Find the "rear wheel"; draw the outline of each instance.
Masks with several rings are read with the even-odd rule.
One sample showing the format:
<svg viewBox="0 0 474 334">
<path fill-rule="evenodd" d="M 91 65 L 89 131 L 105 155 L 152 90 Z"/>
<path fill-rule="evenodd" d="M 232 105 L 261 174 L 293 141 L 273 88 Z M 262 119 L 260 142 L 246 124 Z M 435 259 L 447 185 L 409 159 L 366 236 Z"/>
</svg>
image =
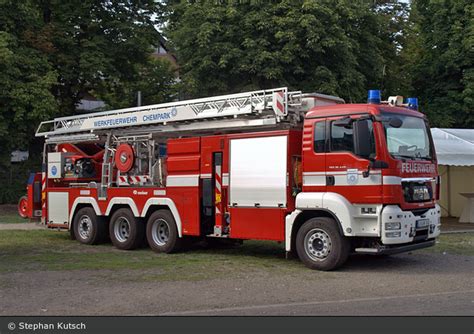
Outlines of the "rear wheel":
<svg viewBox="0 0 474 334">
<path fill-rule="evenodd" d="M 85 207 L 78 210 L 74 216 L 73 223 L 73 227 L 74 236 L 80 243 L 87 244 L 96 244 L 102 241 L 106 238 L 106 225 L 104 220 L 96 216 L 94 209 L 90 207 Z"/>
<path fill-rule="evenodd" d="M 304 223 L 298 231 L 296 239 L 296 247 L 299 259 L 307 266 L 312 269 L 322 270 L 326 271 L 335 269 L 341 266 L 347 259 L 349 254 L 350 246 L 349 240 L 342 235 L 339 230 L 336 221 L 332 219 L 324 217 L 318 217 L 311 219 Z"/>
<path fill-rule="evenodd" d="M 171 253 L 179 251 L 181 249 L 183 240 L 179 237 L 176 223 L 170 211 L 166 210 L 158 210 L 152 214 L 148 220 L 146 233 L 148 244 L 154 251 L 158 252 Z"/>
<path fill-rule="evenodd" d="M 19 201 L 18 204 L 18 211 L 19 215 L 23 218 L 27 218 L 28 198 L 27 196 L 22 196 Z"/>
<path fill-rule="evenodd" d="M 136 248 L 143 244 L 145 235 L 144 230 L 144 223 L 138 218 L 134 216 L 130 209 L 124 208 L 117 210 L 112 216 L 109 225 L 109 233 L 111 241 L 116 248 L 124 250 L 131 250 Z"/>
</svg>

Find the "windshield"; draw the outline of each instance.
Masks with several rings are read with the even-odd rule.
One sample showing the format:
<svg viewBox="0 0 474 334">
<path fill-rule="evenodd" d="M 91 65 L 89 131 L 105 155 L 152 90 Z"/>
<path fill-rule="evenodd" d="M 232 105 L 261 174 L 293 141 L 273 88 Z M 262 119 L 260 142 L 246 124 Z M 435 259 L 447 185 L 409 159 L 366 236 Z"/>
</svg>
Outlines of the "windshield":
<svg viewBox="0 0 474 334">
<path fill-rule="evenodd" d="M 416 117 L 396 114 L 385 114 L 383 120 L 389 153 L 395 158 L 412 159 L 432 160 L 431 147 L 428 131 L 429 131 L 424 119 Z"/>
</svg>

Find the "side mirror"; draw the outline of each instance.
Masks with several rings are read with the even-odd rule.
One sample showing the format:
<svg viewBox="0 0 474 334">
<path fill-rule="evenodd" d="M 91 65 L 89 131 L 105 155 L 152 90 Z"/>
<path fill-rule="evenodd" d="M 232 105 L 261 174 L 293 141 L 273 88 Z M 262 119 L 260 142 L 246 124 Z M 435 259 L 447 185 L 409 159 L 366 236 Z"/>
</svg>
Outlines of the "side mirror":
<svg viewBox="0 0 474 334">
<path fill-rule="evenodd" d="M 400 118 L 396 117 L 391 117 L 389 121 L 389 126 L 395 128 L 399 128 L 403 125 L 403 121 Z"/>
<path fill-rule="evenodd" d="M 355 153 L 359 156 L 364 158 L 369 159 L 372 152 L 371 140 L 371 135 L 369 127 L 369 119 L 363 119 L 355 122 L 354 125 L 354 145 Z"/>
<path fill-rule="evenodd" d="M 362 173 L 363 177 L 366 178 L 370 176 L 370 172 L 372 168 L 380 169 L 384 169 L 389 167 L 388 163 L 384 161 L 380 160 L 373 160 L 372 162 L 371 160 L 368 166 L 368 169 Z"/>
</svg>

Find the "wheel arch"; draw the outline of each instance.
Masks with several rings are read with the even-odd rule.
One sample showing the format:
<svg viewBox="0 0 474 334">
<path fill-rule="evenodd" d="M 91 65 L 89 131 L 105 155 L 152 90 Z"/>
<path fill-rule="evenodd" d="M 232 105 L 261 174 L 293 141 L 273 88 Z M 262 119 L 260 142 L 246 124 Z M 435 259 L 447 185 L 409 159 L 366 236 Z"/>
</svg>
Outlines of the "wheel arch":
<svg viewBox="0 0 474 334">
<path fill-rule="evenodd" d="M 145 220 L 149 218 L 153 212 L 157 210 L 164 209 L 170 211 L 175 221 L 178 231 L 178 235 L 181 239 L 182 235 L 182 222 L 179 213 L 175 204 L 170 198 L 150 198 L 146 203 L 144 207 L 142 212 L 141 217 L 145 218 Z"/>
<path fill-rule="evenodd" d="M 127 204 L 113 204 L 110 208 L 110 209 L 106 215 L 109 219 L 111 218 L 114 213 L 120 209 L 128 209 L 133 213 L 131 214 L 135 216 L 131 207 Z"/>
<path fill-rule="evenodd" d="M 342 236 L 344 235 L 343 230 L 341 223 L 335 214 L 335 213 L 329 210 L 320 208 L 322 209 L 297 210 L 300 212 L 293 218 L 292 222 L 288 222 L 291 226 L 291 230 L 287 231 L 286 250 L 288 252 L 296 249 L 295 245 L 296 241 L 296 236 L 298 231 L 305 222 L 312 218 L 323 217 L 329 218 L 333 219 L 336 223 L 338 229 Z M 289 241 L 288 238 L 288 233 L 289 231 Z"/>
<path fill-rule="evenodd" d="M 138 209 L 136 204 L 135 203 L 132 198 L 126 197 L 113 197 L 109 202 L 107 208 L 105 212 L 105 216 L 109 216 L 110 217 L 113 213 L 114 212 L 120 208 L 126 208 L 130 209 L 133 215 L 138 218 L 141 217 Z"/>
<path fill-rule="evenodd" d="M 85 207 L 89 207 L 93 208 L 97 216 L 101 216 L 102 214 L 96 200 L 94 198 L 90 197 L 79 197 L 77 198 L 76 198 L 71 208 L 71 210 L 69 216 L 69 220 L 68 229 L 70 230 L 72 229 L 73 221 L 75 214 L 81 209 Z"/>
</svg>

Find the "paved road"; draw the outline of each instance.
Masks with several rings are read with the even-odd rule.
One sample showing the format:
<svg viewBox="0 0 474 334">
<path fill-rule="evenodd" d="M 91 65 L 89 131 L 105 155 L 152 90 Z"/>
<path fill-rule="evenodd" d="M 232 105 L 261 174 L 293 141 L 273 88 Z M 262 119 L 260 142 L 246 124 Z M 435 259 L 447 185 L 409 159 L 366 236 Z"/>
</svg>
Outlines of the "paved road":
<svg viewBox="0 0 474 334">
<path fill-rule="evenodd" d="M 132 271 L 55 271 L 0 274 L 0 315 L 463 315 L 474 316 L 474 257 L 423 253 L 412 253 L 385 258 L 377 258 L 360 256 L 351 258 L 343 269 L 335 272 L 300 271 L 296 273 L 273 270 L 261 270 L 238 273 L 232 278 L 191 281 L 155 281 L 147 279 L 154 272 Z M 284 259 L 278 259 L 276 265 L 287 266 Z"/>
<path fill-rule="evenodd" d="M 473 290 L 449 291 L 442 292 L 407 295 L 397 295 L 347 299 L 299 302 L 257 305 L 208 309 L 200 309 L 177 312 L 171 312 L 163 313 L 162 315 L 241 315 L 297 315 L 301 316 L 308 315 L 436 315 L 473 315 L 474 299 L 474 288 Z"/>
</svg>

